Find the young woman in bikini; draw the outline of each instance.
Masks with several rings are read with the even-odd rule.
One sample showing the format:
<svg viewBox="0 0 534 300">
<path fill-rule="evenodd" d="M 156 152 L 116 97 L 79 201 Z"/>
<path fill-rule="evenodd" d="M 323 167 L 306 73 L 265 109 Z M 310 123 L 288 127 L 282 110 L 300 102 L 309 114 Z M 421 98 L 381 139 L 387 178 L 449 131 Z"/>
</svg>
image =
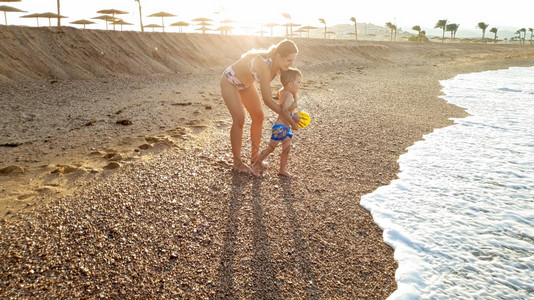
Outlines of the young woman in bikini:
<svg viewBox="0 0 534 300">
<path fill-rule="evenodd" d="M 251 164 L 258 159 L 264 119 L 264 114 L 259 94 L 253 82 L 259 82 L 261 96 L 264 104 L 289 123 L 293 130 L 298 130 L 297 124 L 289 114 L 282 112 L 281 108 L 277 101 L 273 100 L 270 83 L 279 72 L 287 70 L 292 67 L 298 53 L 298 49 L 293 41 L 284 40 L 266 50 L 252 50 L 246 53 L 237 61 L 224 71 L 220 81 L 221 90 L 224 101 L 230 112 L 233 122 L 230 133 L 231 143 L 234 162 L 233 170 L 252 173 L 252 169 L 241 160 L 242 137 L 245 120 L 244 108 L 248 111 L 251 118 L 251 126 L 250 131 L 252 147 L 251 152 Z"/>
</svg>

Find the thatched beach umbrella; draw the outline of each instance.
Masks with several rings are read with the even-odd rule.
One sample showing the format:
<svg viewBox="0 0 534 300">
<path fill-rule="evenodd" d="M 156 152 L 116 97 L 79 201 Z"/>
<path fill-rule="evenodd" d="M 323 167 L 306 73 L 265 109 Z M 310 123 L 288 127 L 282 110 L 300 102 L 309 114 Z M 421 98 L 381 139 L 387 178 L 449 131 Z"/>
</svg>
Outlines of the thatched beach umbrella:
<svg viewBox="0 0 534 300">
<path fill-rule="evenodd" d="M 293 36 L 293 27 L 297 27 L 302 25 L 300 24 L 298 24 L 290 22 L 290 23 L 283 24 L 283 26 L 287 27 L 285 28 L 290 28 L 290 36 Z"/>
<path fill-rule="evenodd" d="M 308 32 L 304 29 L 300 28 L 299 29 L 295 31 L 295 33 L 299 33 L 299 37 L 302 37 L 302 33 L 304 32 Z"/>
<path fill-rule="evenodd" d="M 4 13 L 5 21 L 5 25 L 7 25 L 7 12 L 27 12 L 22 10 L 21 10 L 14 7 L 2 5 L 1 7 L 0 5 L 0 11 L 3 11 Z"/>
<path fill-rule="evenodd" d="M 173 23 L 169 26 L 178 26 L 179 28 L 179 32 L 182 33 L 182 27 L 185 26 L 189 26 L 190 24 L 186 22 L 182 21 L 180 21 L 178 22 Z"/>
<path fill-rule="evenodd" d="M 269 23 L 264 25 L 271 28 L 270 29 L 271 37 L 273 36 L 273 27 L 278 26 L 279 26 L 279 24 L 273 23 Z"/>
<path fill-rule="evenodd" d="M 65 16 L 59 15 L 56 13 L 48 12 L 44 12 L 46 13 L 41 13 L 40 12 L 39 17 L 48 18 L 49 20 L 49 26 L 51 26 L 51 19 L 53 18 L 57 19 L 62 18 L 68 18 Z"/>
<path fill-rule="evenodd" d="M 199 18 L 194 19 L 191 21 L 198 22 L 210 22 L 214 20 L 211 19 L 203 17 L 199 17 Z"/>
<path fill-rule="evenodd" d="M 336 32 L 330 31 L 326 31 L 326 33 L 328 36 L 329 39 L 330 37 L 331 36 L 329 35 L 334 34 L 335 36 Z"/>
<path fill-rule="evenodd" d="M 234 27 L 227 25 L 223 26 L 220 26 L 220 27 L 216 29 L 216 31 L 220 31 L 221 35 L 228 35 L 229 31 L 234 28 Z"/>
<path fill-rule="evenodd" d="M 225 20 L 221 20 L 220 23 L 223 24 L 228 24 L 233 23 L 236 21 L 229 19 L 223 19 Z"/>
<path fill-rule="evenodd" d="M 128 12 L 122 11 L 115 9 L 103 9 L 105 10 L 100 10 L 96 12 L 99 13 L 107 15 L 111 14 L 112 18 L 111 21 L 115 20 L 115 15 L 122 14 L 128 14 Z M 113 24 L 113 30 L 115 30 L 115 24 Z M 107 24 L 106 25 L 107 27 Z"/>
<path fill-rule="evenodd" d="M 200 22 L 196 25 L 203 26 L 211 26 L 212 24 L 208 22 L 204 21 Z"/>
<path fill-rule="evenodd" d="M 164 32 L 164 18 L 167 17 L 173 17 L 177 15 L 172 14 L 167 12 L 161 11 L 162 12 L 155 13 L 148 16 L 149 17 L 161 17 L 162 21 L 162 27 Z"/>
<path fill-rule="evenodd" d="M 260 34 L 261 37 L 263 37 L 266 32 L 267 34 L 267 31 L 266 31 L 262 29 L 262 30 L 257 31 L 256 33 Z"/>
<path fill-rule="evenodd" d="M 154 24 L 148 24 L 150 25 L 145 25 L 144 28 L 151 28 L 153 29 L 153 33 L 155 28 L 160 28 L 164 27 L 162 25 Z"/>
<path fill-rule="evenodd" d="M 101 16 L 94 17 L 91 19 L 95 19 L 104 20 L 106 23 L 106 30 L 108 30 L 108 22 L 112 22 L 116 19 L 112 16 L 108 15 L 99 15 Z"/>
<path fill-rule="evenodd" d="M 309 39 L 309 30 L 314 29 L 318 29 L 318 27 L 312 26 L 304 26 L 299 29 L 306 30 L 307 32 L 307 36 Z"/>
<path fill-rule="evenodd" d="M 95 24 L 95 22 L 89 20 L 81 19 L 79 20 L 77 20 L 69 23 L 73 24 L 82 25 L 83 25 L 84 30 L 86 27 L 86 25 L 93 24 Z"/>
<path fill-rule="evenodd" d="M 125 25 L 135 25 L 131 23 L 129 23 L 121 19 L 117 19 L 113 21 L 112 24 L 116 25 L 120 25 L 121 27 L 121 32 L 122 30 L 122 26 Z"/>
<path fill-rule="evenodd" d="M 232 23 L 235 23 L 235 21 L 230 19 L 225 19 L 220 21 L 221 26 L 220 27 L 216 29 L 216 31 L 220 31 L 222 35 L 223 33 L 227 35 L 229 34 L 229 31 L 235 27 L 229 25 Z M 198 25 L 206 26 L 210 26 L 212 24 L 205 24 L 199 23 Z"/>
<path fill-rule="evenodd" d="M 39 13 L 33 13 L 35 14 L 23 15 L 25 16 L 20 16 L 20 18 L 36 18 L 37 23 L 37 27 L 39 27 L 39 20 L 38 20 L 41 16 L 41 14 Z"/>
<path fill-rule="evenodd" d="M 213 30 L 205 26 L 200 26 L 202 27 L 195 29 L 198 30 L 202 31 L 202 34 L 205 34 L 206 31 L 211 30 Z"/>
</svg>

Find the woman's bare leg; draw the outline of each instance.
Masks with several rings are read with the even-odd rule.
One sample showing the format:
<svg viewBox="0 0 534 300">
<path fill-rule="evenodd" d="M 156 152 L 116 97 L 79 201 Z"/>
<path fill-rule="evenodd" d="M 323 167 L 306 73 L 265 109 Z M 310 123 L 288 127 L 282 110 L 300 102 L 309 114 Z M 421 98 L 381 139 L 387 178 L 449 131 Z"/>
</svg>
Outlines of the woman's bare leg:
<svg viewBox="0 0 534 300">
<path fill-rule="evenodd" d="M 241 156 L 242 140 L 243 128 L 245 120 L 245 115 L 240 95 L 238 91 L 223 75 L 220 82 L 222 96 L 227 107 L 231 115 L 233 123 L 230 131 L 230 135 L 234 167 L 233 165 L 234 170 L 245 172 L 253 172 L 250 168 L 242 162 Z"/>
<path fill-rule="evenodd" d="M 244 106 L 250 114 L 251 120 L 250 136 L 252 145 L 251 148 L 251 163 L 257 162 L 259 153 L 262 135 L 264 115 L 262 104 L 258 92 L 254 86 L 247 87 L 247 89 L 240 91 L 242 101 Z"/>
</svg>

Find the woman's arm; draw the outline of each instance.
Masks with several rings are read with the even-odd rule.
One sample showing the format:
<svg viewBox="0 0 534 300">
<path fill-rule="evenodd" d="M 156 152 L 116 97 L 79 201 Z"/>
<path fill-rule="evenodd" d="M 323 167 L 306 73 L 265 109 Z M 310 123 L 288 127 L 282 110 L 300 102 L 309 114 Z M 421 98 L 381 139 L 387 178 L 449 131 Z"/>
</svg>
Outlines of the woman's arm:
<svg viewBox="0 0 534 300">
<path fill-rule="evenodd" d="M 260 89 L 262 96 L 263 102 L 272 110 L 282 117 L 283 120 L 289 124 L 290 124 L 293 129 L 298 130 L 297 122 L 291 118 L 291 114 L 288 108 L 284 109 L 272 98 L 270 82 L 267 79 L 265 84 L 262 77 L 260 77 Z M 286 93 L 280 92 L 278 97 L 287 97 Z M 289 93 L 290 98 L 288 102 L 286 99 L 290 106 L 293 97 L 291 93 Z"/>
<path fill-rule="evenodd" d="M 279 104 L 272 98 L 270 81 L 269 80 L 270 72 L 265 74 L 261 73 L 260 74 L 260 90 L 263 102 L 266 103 L 264 104 L 276 113 L 279 114 L 281 113 L 281 108 Z"/>
<path fill-rule="evenodd" d="M 291 112 L 293 111 L 294 95 L 290 92 L 284 91 L 286 92 L 280 92 L 279 96 L 281 100 L 281 112 L 280 116 L 288 122 L 294 130 L 298 130 L 299 128 L 297 124 L 293 119 L 291 116 Z"/>
<path fill-rule="evenodd" d="M 294 128 L 298 128 L 296 122 L 292 119 L 290 114 L 283 113 L 280 105 L 272 98 L 271 85 L 271 71 L 269 66 L 262 60 L 257 59 L 254 63 L 254 67 L 257 71 L 260 77 L 260 90 L 263 102 L 265 103 L 265 105 L 279 115 Z"/>
</svg>

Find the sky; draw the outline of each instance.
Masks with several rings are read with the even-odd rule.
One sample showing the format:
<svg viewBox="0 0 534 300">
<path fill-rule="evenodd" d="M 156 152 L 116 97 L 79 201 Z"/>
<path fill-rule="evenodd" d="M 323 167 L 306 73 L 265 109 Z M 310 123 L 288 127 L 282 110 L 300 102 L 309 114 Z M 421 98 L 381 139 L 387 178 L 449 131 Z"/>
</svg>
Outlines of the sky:
<svg viewBox="0 0 534 300">
<path fill-rule="evenodd" d="M 163 19 L 167 32 L 179 32 L 179 27 L 168 27 L 171 23 L 183 21 L 193 24 L 192 19 L 206 17 L 213 20 L 210 28 L 215 29 L 221 25 L 218 21 L 228 19 L 233 20 L 234 34 L 242 33 L 251 34 L 259 30 L 262 24 L 271 23 L 283 24 L 289 22 L 281 13 L 289 13 L 292 22 L 305 26 L 309 25 L 324 28 L 318 18 L 324 19 L 327 26 L 342 24 L 353 24 L 349 18 L 355 17 L 358 23 L 372 23 L 383 27 L 388 21 L 409 32 L 413 26 L 418 25 L 424 28 L 433 28 L 439 19 L 446 19 L 451 23 L 460 24 L 460 30 L 465 29 L 476 30 L 479 22 L 489 23 L 489 28 L 493 27 L 530 28 L 534 28 L 534 0 L 509 0 L 497 3 L 486 0 L 449 0 L 445 1 L 427 0 L 333 0 L 321 1 L 299 0 L 271 0 L 267 1 L 243 0 L 192 0 L 187 1 L 169 0 L 141 0 L 143 24 L 162 24 L 162 18 L 147 16 L 162 11 L 169 12 L 177 16 Z M 122 27 L 126 30 L 140 30 L 139 21 L 139 5 L 135 0 L 61 0 L 61 15 L 69 17 L 62 20 L 62 25 L 81 26 L 68 23 L 80 19 L 90 19 L 99 15 L 97 11 L 104 9 L 116 9 L 129 12 L 119 17 L 135 25 Z M 23 0 L 19 2 L 0 3 L 27 11 L 27 13 L 7 13 L 8 25 L 20 25 L 37 26 L 37 20 L 19 17 L 28 14 L 47 12 L 57 12 L 57 0 Z M 105 21 L 93 20 L 98 23 L 86 27 L 93 29 L 106 29 Z M 190 26 L 183 29 L 184 32 L 194 32 L 200 26 Z M 39 19 L 39 26 L 48 26 L 48 19 Z M 1 14 L 0 21 L 4 24 L 4 18 Z M 56 21 L 52 19 L 52 25 L 57 25 Z"/>
</svg>

